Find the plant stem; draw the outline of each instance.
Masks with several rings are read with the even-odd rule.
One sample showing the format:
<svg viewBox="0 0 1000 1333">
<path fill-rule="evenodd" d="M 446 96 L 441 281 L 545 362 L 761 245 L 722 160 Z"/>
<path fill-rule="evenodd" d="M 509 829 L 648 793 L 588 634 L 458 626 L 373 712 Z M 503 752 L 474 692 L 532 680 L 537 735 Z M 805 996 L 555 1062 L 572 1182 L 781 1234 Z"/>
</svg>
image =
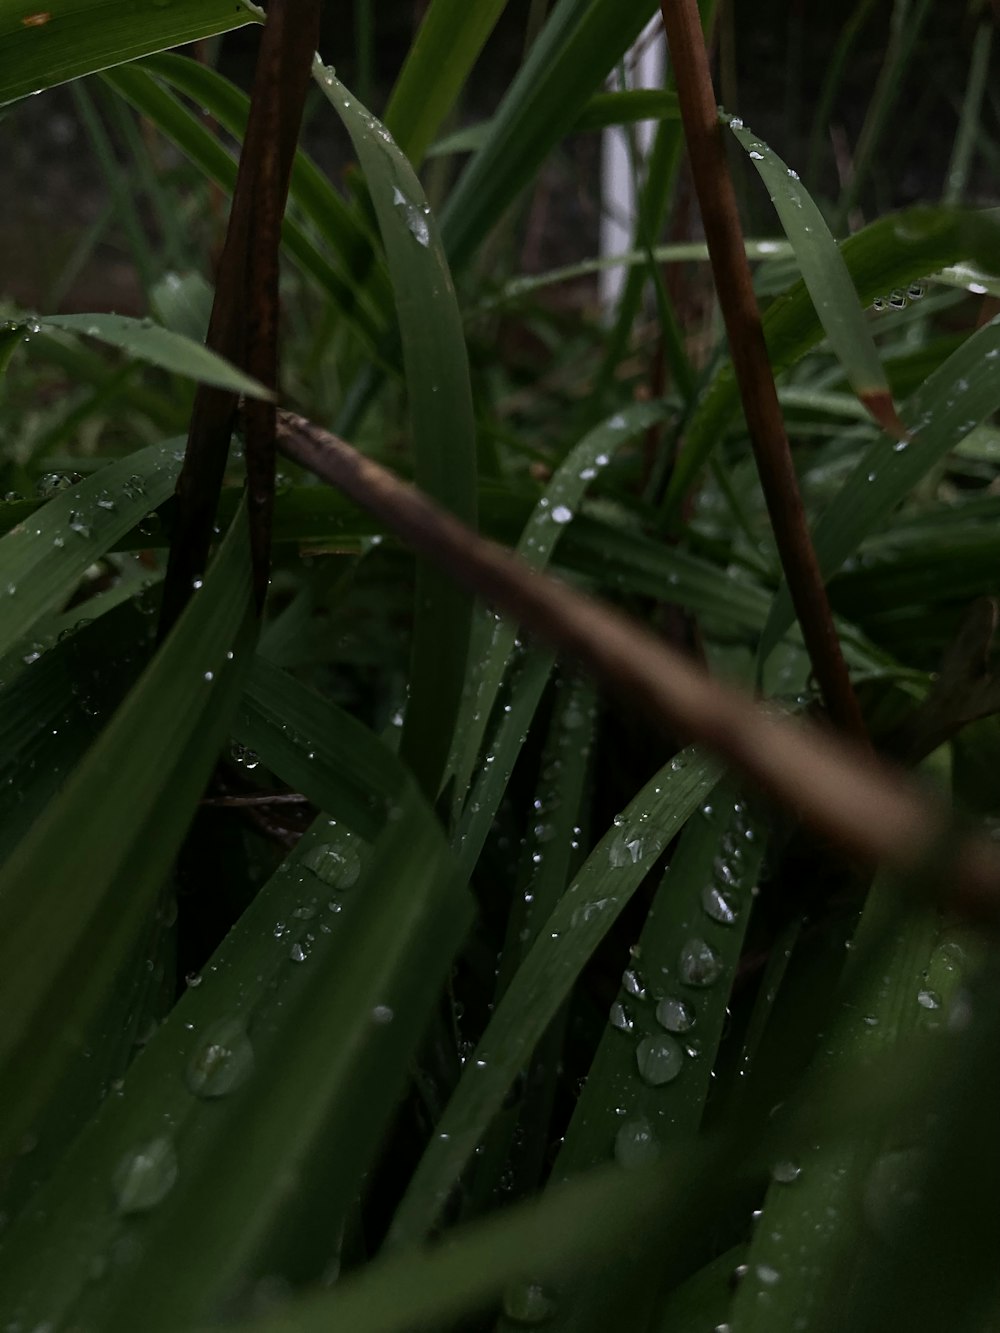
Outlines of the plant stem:
<svg viewBox="0 0 1000 1333">
<path fill-rule="evenodd" d="M 745 251 L 732 181 L 727 162 L 701 25 L 695 0 L 663 0 L 662 8 L 692 171 L 719 299 L 728 334 L 730 351 L 762 486 L 783 567 L 813 669 L 829 715 L 847 734 L 864 743 L 867 735 L 836 634 L 825 589 L 808 528 L 769 360 Z"/>
</svg>

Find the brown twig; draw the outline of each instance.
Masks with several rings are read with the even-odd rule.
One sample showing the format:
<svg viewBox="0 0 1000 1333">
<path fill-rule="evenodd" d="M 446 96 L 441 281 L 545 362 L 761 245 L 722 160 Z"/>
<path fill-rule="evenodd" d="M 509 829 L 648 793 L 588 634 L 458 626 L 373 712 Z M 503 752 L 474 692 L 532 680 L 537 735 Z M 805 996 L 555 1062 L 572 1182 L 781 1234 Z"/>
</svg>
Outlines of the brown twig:
<svg viewBox="0 0 1000 1333">
<path fill-rule="evenodd" d="M 206 345 L 272 388 L 276 384 L 277 250 L 291 167 L 313 56 L 318 40 L 321 0 L 271 0 L 263 33 L 225 243 L 220 259 Z M 193 585 L 206 566 L 237 403 L 235 393 L 200 384 L 194 402 L 185 458 L 177 484 L 175 519 L 162 602 L 159 635 L 165 635 L 187 603 Z M 273 472 L 273 404 L 256 401 L 247 411 L 251 541 L 258 608 L 266 588 Z"/>
<path fill-rule="evenodd" d="M 575 657 L 600 678 L 638 703 L 655 721 L 718 754 L 767 793 L 850 854 L 926 880 L 929 867 L 941 867 L 942 848 L 948 851 L 946 884 L 949 903 L 968 915 L 1000 924 L 1000 853 L 983 838 L 952 838 L 949 813 L 900 772 L 878 762 L 867 749 L 808 724 L 793 723 L 710 678 L 627 617 L 555 579 L 538 573 L 505 549 L 481 537 L 418 491 L 334 436 L 302 418 L 282 411 L 278 416 L 278 447 L 282 453 L 339 489 L 382 520 L 408 544 L 544 640 Z"/>
<path fill-rule="evenodd" d="M 836 634 L 822 577 L 811 541 L 769 360 L 745 250 L 732 181 L 729 171 L 696 0 L 663 0 L 661 7 L 696 192 L 698 196 L 716 288 L 727 331 L 730 353 L 781 562 L 812 666 L 829 715 L 848 734 L 866 744 L 866 731 Z"/>
</svg>

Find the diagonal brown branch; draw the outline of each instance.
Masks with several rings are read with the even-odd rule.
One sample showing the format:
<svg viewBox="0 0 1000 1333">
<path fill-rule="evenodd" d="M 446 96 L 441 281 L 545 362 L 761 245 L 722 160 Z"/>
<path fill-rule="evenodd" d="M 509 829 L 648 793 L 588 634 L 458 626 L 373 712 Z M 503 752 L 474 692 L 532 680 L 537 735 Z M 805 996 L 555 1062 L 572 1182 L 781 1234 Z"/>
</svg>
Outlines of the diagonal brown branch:
<svg viewBox="0 0 1000 1333">
<path fill-rule="evenodd" d="M 833 623 L 822 577 L 810 536 L 768 356 L 745 250 L 696 0 L 662 0 L 661 7 L 691 166 L 719 300 L 728 335 L 730 353 L 780 558 L 814 673 L 830 717 L 848 734 L 864 742 L 865 729 Z"/>
<path fill-rule="evenodd" d="M 943 848 L 948 854 L 948 874 L 942 878 L 951 905 L 972 916 L 1000 925 L 1000 853 L 983 838 L 953 838 L 949 812 L 901 773 L 878 762 L 865 748 L 810 725 L 791 722 L 713 680 L 636 623 L 556 579 L 538 573 L 503 548 L 476 534 L 417 490 L 331 434 L 292 413 L 278 413 L 278 448 L 282 453 L 339 489 L 382 520 L 411 546 L 546 641 L 576 657 L 597 676 L 638 703 L 656 721 L 717 753 L 767 793 L 847 852 L 925 881 L 929 866 L 939 866 Z"/>
</svg>

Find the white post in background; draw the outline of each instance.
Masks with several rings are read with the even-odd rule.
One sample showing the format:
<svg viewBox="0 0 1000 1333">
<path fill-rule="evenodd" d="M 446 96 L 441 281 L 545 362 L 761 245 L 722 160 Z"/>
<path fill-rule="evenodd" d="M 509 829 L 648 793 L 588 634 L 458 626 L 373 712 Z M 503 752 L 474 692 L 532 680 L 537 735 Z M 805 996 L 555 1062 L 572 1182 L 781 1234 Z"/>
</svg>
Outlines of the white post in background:
<svg viewBox="0 0 1000 1333">
<path fill-rule="evenodd" d="M 626 131 L 615 125 L 602 133 L 601 182 L 601 211 L 599 241 L 599 253 L 603 259 L 632 249 L 635 234 L 637 201 L 633 187 L 633 169 Z M 665 46 L 660 16 L 656 14 L 625 58 L 626 86 L 632 88 L 659 88 L 663 87 Z M 610 320 L 619 300 L 626 276 L 625 267 L 616 266 L 599 270 L 598 281 L 600 309 L 605 320 Z M 640 178 L 644 161 L 652 143 L 656 125 L 656 121 L 643 121 L 633 127 L 638 151 Z M 616 69 L 608 84 L 614 91 L 622 88 L 620 73 Z"/>
</svg>

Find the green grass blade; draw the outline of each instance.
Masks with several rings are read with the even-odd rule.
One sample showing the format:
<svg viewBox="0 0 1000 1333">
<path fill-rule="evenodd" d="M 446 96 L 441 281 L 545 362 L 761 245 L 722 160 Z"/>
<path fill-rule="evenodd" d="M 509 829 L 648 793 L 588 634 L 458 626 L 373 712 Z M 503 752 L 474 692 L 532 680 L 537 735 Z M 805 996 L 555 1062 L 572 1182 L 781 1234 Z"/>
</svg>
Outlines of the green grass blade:
<svg viewBox="0 0 1000 1333">
<path fill-rule="evenodd" d="M 676 94 L 670 91 L 658 89 L 631 89 L 597 94 L 589 99 L 572 128 L 573 133 L 596 132 L 612 126 L 656 119 L 663 120 L 678 120 L 680 114 Z M 427 157 L 437 157 L 451 154 L 479 151 L 488 141 L 493 129 L 493 121 L 483 121 L 456 131 L 431 145 L 426 152 Z"/>
<path fill-rule="evenodd" d="M 703 1187 L 708 1173 L 714 1185 L 722 1176 L 709 1148 L 699 1145 L 636 1179 L 609 1168 L 542 1198 L 451 1234 L 448 1244 L 375 1260 L 360 1273 L 345 1276 L 334 1291 L 306 1295 L 283 1311 L 231 1326 L 234 1333 L 326 1333 L 335 1328 L 355 1333 L 413 1333 L 417 1329 L 451 1329 L 460 1318 L 491 1309 L 509 1282 L 533 1273 L 541 1283 L 574 1277 L 605 1264 L 650 1242 L 674 1253 L 687 1247 L 704 1229 Z"/>
<path fill-rule="evenodd" d="M 508 704 L 498 721 L 490 742 L 489 751 L 473 785 L 466 805 L 455 829 L 454 848 L 463 876 L 471 877 L 499 807 L 555 662 L 555 654 L 540 648 L 528 652 L 521 669 L 513 673 Z"/>
<path fill-rule="evenodd" d="M 258 21 L 257 15 L 238 0 L 173 0 L 168 4 L 137 6 L 125 0 L 48 0 L 46 9 L 32 12 L 32 7 L 10 0 L 0 0 L 0 105 L 63 82 L 154 52 L 214 35 Z"/>
<path fill-rule="evenodd" d="M 710 801 L 688 821 L 622 979 L 622 985 L 553 1170 L 553 1184 L 615 1157 L 626 1168 L 647 1166 L 667 1147 L 690 1138 L 699 1129 L 745 932 L 764 845 L 762 826 L 724 784 L 711 794 Z"/>
<path fill-rule="evenodd" d="M 580 676 L 556 677 L 555 702 L 538 773 L 530 825 L 524 839 L 496 979 L 496 999 L 503 995 L 561 897 L 581 859 L 582 828 L 589 818 L 589 762 L 596 729 L 597 703 L 593 683 Z M 565 1038 L 565 1011 L 549 1027 L 536 1050 L 520 1096 L 494 1118 L 476 1156 L 474 1174 L 469 1186 L 462 1217 L 475 1216 L 499 1199 L 512 1201 L 536 1189 L 547 1164 L 553 1111 Z"/>
<path fill-rule="evenodd" d="M 845 1266 L 876 1211 L 873 1186 L 880 1154 L 891 1169 L 899 1161 L 901 1144 L 886 1140 L 886 1125 L 869 1118 L 862 1143 L 854 1136 L 803 1144 L 793 1156 L 776 1161 L 763 1212 L 747 1254 L 748 1270 L 739 1287 L 729 1320 L 735 1333 L 755 1333 L 802 1319 L 806 1328 L 826 1327 L 826 1316 L 841 1284 L 851 1285 Z M 869 959 L 871 974 L 852 994 L 823 1042 L 814 1077 L 850 1087 L 862 1081 L 916 1032 L 929 1011 L 919 1002 L 938 926 L 934 914 L 923 912 L 898 921 L 879 959 Z M 859 928 L 856 947 L 865 948 L 865 939 L 873 930 L 884 931 L 888 914 L 898 911 L 896 886 L 877 880 Z"/>
<path fill-rule="evenodd" d="M 233 526 L 198 595 L 92 749 L 7 862 L 0 876 L 0 1062 L 5 1086 L 18 1088 L 18 1098 L 4 1101 L 0 1114 L 0 1161 L 12 1154 L 70 1060 L 79 1060 L 88 1018 L 99 1008 L 117 970 L 136 939 L 179 844 L 216 755 L 236 699 L 251 627 L 248 546 L 244 519 Z"/>
<path fill-rule="evenodd" d="M 60 1313 L 110 1330 L 143 1325 L 164 1330 L 212 1319 L 218 1308 L 268 1272 L 300 1277 L 335 1258 L 338 1227 L 395 1102 L 410 1058 L 470 910 L 458 890 L 440 833 L 411 786 L 373 852 L 321 816 L 258 896 L 129 1071 L 120 1097 L 111 1098 L 67 1156 L 57 1176 L 8 1238 L 0 1264 L 4 1308 L 28 1320 Z M 159 1198 L 123 1205 L 112 1186 L 133 1146 L 162 1142 L 161 1154 L 171 1168 Z M 37 1252 L 40 1233 L 45 1236 L 42 1271 L 20 1262 L 24 1253 Z M 127 1252 L 132 1260 L 92 1279 L 108 1256 Z M 164 1295 L 154 1309 L 139 1313 L 154 1287 Z M 411 949 L 420 952 L 421 968 L 410 967 Z"/>
<path fill-rule="evenodd" d="M 470 162 L 451 195 L 442 218 L 442 233 L 449 258 L 456 270 L 465 267 L 481 243 L 536 172 L 550 151 L 571 129 L 592 94 L 602 84 L 608 72 L 636 38 L 655 8 L 650 0 L 559 0 L 511 85 L 495 118 L 489 140 Z"/>
<path fill-rule="evenodd" d="M 749 156 L 767 189 L 784 230 L 793 247 L 803 281 L 832 348 L 858 398 L 888 394 L 888 384 L 875 344 L 844 258 L 820 210 L 793 171 L 737 118 L 728 118 L 729 128 Z"/>
<path fill-rule="evenodd" d="M 8 651 L 45 615 L 55 609 L 74 590 L 83 572 L 172 492 L 181 457 L 183 441 L 175 440 L 156 445 L 116 461 L 32 512 L 0 540 L 0 655 Z"/>
<path fill-rule="evenodd" d="M 668 409 L 658 404 L 639 404 L 613 414 L 590 432 L 568 452 L 550 480 L 526 524 L 516 546 L 517 553 L 537 570 L 546 568 L 563 534 L 573 531 L 575 514 L 590 484 L 608 464 L 616 449 L 641 431 L 663 420 Z M 453 807 L 457 813 L 464 801 L 503 676 L 507 670 L 517 633 L 517 624 L 501 618 L 495 621 L 485 611 L 479 630 L 487 645 L 475 664 L 474 688 L 465 693 L 450 766 L 455 776 Z"/>
<path fill-rule="evenodd" d="M 412 167 L 384 127 L 352 97 L 331 71 L 320 66 L 316 74 L 321 88 L 349 132 L 370 192 L 386 251 L 397 310 L 408 394 L 416 484 L 471 527 L 477 524 L 477 456 L 468 361 L 461 316 L 438 231 Z M 400 750 L 430 798 L 436 797 L 450 749 L 465 677 L 473 597 L 444 573 L 418 561 L 409 697 Z"/>
<path fill-rule="evenodd" d="M 814 541 L 822 573 L 829 578 L 867 535 L 875 530 L 933 466 L 1000 405 L 1000 316 L 968 338 L 904 405 L 901 415 L 913 433 L 910 439 L 891 444 L 882 437 L 873 442 L 815 528 Z M 790 599 L 784 586 L 777 594 L 761 639 L 759 654 L 763 662 L 793 618 Z"/>
<path fill-rule="evenodd" d="M 896 286 L 901 286 L 969 258 L 989 271 L 996 270 L 1000 243 L 1000 220 L 995 211 L 956 210 L 938 207 L 919 207 L 879 219 L 841 244 L 840 250 L 862 306 Z M 727 360 L 699 401 L 685 435 L 685 440 L 664 504 L 665 514 L 673 514 L 714 447 L 739 411 L 739 397 L 731 364 Z M 797 282 L 764 312 L 763 323 L 771 365 L 777 376 L 822 340 L 823 328 L 804 282 Z"/>
<path fill-rule="evenodd" d="M 96 313 L 42 316 L 36 321 L 43 327 L 55 328 L 69 333 L 91 337 L 122 350 L 132 357 L 193 380 L 227 389 L 255 398 L 273 398 L 273 393 L 204 345 L 155 324 L 149 319 L 140 320 L 123 316 Z"/>
<path fill-rule="evenodd" d="M 534 947 L 512 981 L 476 1049 L 398 1208 L 389 1237 L 393 1246 L 417 1242 L 427 1234 L 451 1188 L 470 1159 L 511 1083 L 529 1060 L 535 1045 L 569 994 L 585 964 L 661 852 L 719 779 L 715 762 L 694 753 L 674 759 L 641 790 L 596 847 L 549 918 Z"/>
<path fill-rule="evenodd" d="M 414 166 L 419 166 L 432 139 L 456 104 L 466 79 L 506 5 L 506 0 L 482 0 L 473 6 L 462 0 L 431 0 L 392 92 L 385 114 L 385 124 Z"/>
</svg>

